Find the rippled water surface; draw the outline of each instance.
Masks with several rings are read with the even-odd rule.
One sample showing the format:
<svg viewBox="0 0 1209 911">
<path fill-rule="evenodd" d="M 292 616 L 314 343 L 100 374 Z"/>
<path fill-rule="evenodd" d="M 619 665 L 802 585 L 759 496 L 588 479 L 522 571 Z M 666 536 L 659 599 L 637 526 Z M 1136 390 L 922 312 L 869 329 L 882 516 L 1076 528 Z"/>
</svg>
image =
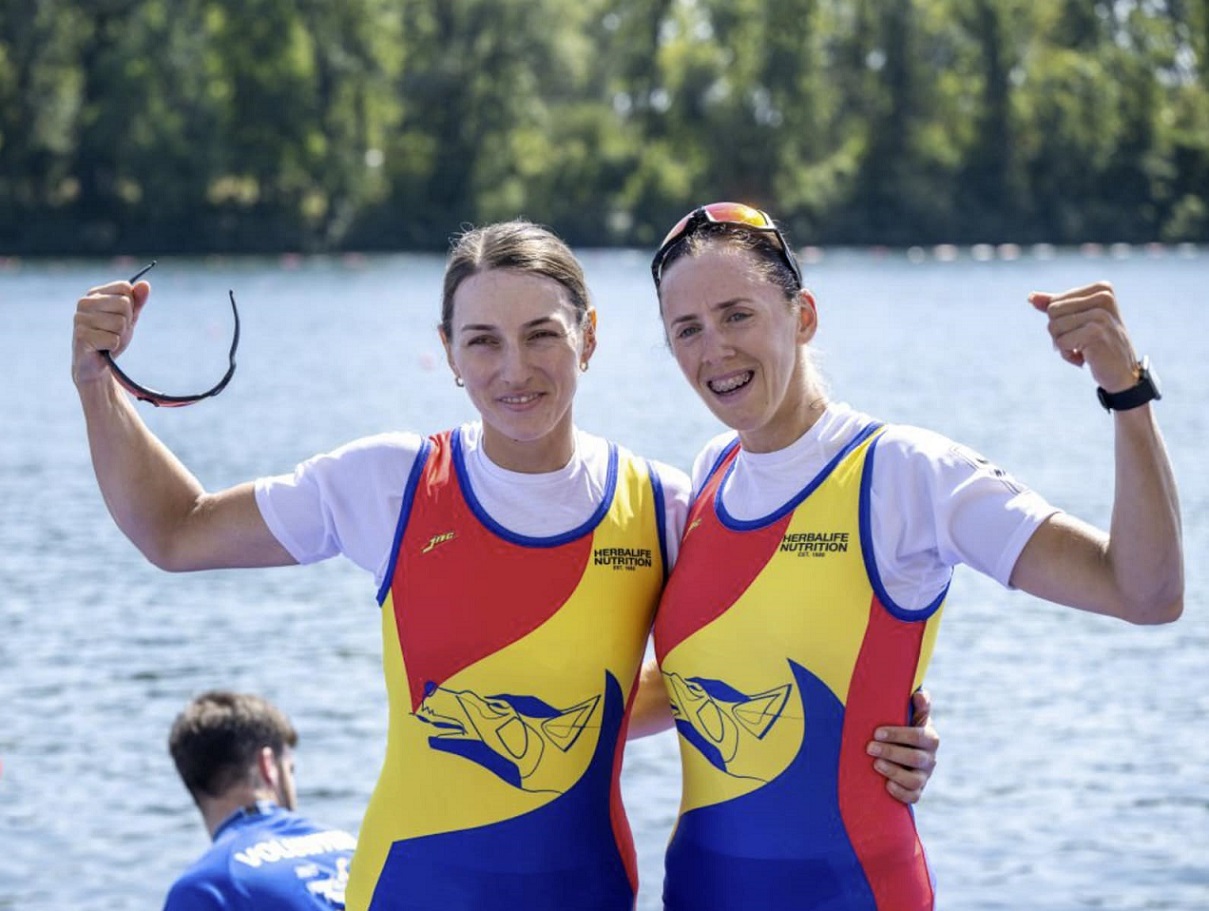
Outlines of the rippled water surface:
<svg viewBox="0 0 1209 911">
<path fill-rule="evenodd" d="M 886 418 L 929 426 L 979 449 L 1058 504 L 1104 527 L 1112 502 L 1111 420 L 1096 405 L 1091 379 L 1061 362 L 1024 295 L 1106 277 L 1115 282 L 1140 351 L 1151 354 L 1166 395 L 1157 408 L 1180 481 L 1186 536 L 1188 595 L 1185 617 L 1172 627 L 1137 628 L 1045 604 L 959 570 L 929 676 L 943 742 L 940 766 L 916 815 L 946 909 L 1201 909 L 1209 907 L 1209 645 L 1204 558 L 1209 549 L 1206 300 L 1209 253 L 1168 251 L 1167 255 L 1022 257 L 1014 261 L 911 262 L 907 257 L 831 252 L 807 270 L 820 302 L 819 351 L 835 397 Z M 206 846 L 204 830 L 165 753 L 165 733 L 180 705 L 204 687 L 227 686 L 263 691 L 289 711 L 300 730 L 300 801 L 309 815 L 355 831 L 381 762 L 386 717 L 373 580 L 342 560 L 303 569 L 169 575 L 146 565 L 109 519 L 92 477 L 82 422 L 67 370 L 73 301 L 88 285 L 134 272 L 137 262 L 12 263 L 0 275 L 0 313 L 7 328 L 0 465 L 0 909 L 143 909 L 157 906 L 174 876 Z M 397 256 L 351 260 L 162 262 L 153 275 L 156 294 L 124 363 L 131 373 L 171 392 L 207 385 L 223 372 L 229 316 L 225 290 L 235 288 L 244 319 L 239 371 L 222 398 L 185 410 L 143 412 L 154 429 L 211 489 L 279 470 L 358 435 L 390 428 L 438 431 L 473 414 L 446 370 L 435 334 L 442 262 L 428 256 Z M 584 257 L 600 314 L 600 347 L 576 405 L 579 423 L 649 456 L 685 466 L 717 425 L 684 385 L 662 343 L 642 254 L 586 251 Z M 631 745 L 623 782 L 641 859 L 641 909 L 658 908 L 661 854 L 677 804 L 676 740 L 665 735 Z"/>
</svg>

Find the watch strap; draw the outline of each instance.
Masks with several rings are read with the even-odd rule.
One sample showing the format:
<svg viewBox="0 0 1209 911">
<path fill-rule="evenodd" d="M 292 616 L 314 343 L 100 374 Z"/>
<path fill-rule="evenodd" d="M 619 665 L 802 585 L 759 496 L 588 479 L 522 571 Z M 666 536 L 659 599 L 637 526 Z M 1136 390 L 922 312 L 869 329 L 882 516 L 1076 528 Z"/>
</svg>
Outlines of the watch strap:
<svg viewBox="0 0 1209 911">
<path fill-rule="evenodd" d="M 1122 391 L 1111 393 L 1097 386 L 1097 396 L 1102 406 L 1109 411 L 1121 411 L 1133 409 L 1154 400 L 1162 399 L 1156 382 L 1150 371 L 1148 358 L 1143 358 L 1137 369 L 1138 378 L 1134 385 Z"/>
</svg>

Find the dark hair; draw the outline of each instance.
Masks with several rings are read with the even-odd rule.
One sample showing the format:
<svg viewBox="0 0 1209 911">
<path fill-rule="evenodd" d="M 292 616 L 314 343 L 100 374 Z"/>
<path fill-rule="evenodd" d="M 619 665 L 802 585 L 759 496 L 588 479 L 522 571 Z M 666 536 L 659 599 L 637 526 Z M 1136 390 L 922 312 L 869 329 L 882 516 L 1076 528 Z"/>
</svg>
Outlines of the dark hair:
<svg viewBox="0 0 1209 911">
<path fill-rule="evenodd" d="M 294 747 L 298 739 L 295 729 L 282 711 L 260 696 L 219 690 L 204 693 L 192 700 L 174 721 L 168 740 L 168 747 L 182 781 L 196 801 L 200 795 L 216 798 L 247 779 L 261 749 L 267 745 L 280 758 L 287 746 Z"/>
<path fill-rule="evenodd" d="M 738 250 L 750 254 L 756 274 L 768 282 L 780 286 L 788 302 L 795 303 L 802 288 L 797 278 L 785 262 L 775 240 L 763 231 L 747 230 L 744 226 L 726 223 L 705 224 L 673 245 L 663 258 L 662 269 L 665 273 L 672 263 L 682 257 L 696 257 L 710 247 Z"/>
<path fill-rule="evenodd" d="M 553 279 L 569 292 L 570 300 L 582 321 L 589 308 L 589 297 L 582 267 L 566 243 L 548 229 L 523 219 L 517 219 L 468 230 L 456 238 L 449 254 L 445 272 L 440 326 L 448 339 L 452 337 L 453 300 L 457 289 L 464 280 L 475 274 L 493 269 L 508 269 Z"/>
</svg>

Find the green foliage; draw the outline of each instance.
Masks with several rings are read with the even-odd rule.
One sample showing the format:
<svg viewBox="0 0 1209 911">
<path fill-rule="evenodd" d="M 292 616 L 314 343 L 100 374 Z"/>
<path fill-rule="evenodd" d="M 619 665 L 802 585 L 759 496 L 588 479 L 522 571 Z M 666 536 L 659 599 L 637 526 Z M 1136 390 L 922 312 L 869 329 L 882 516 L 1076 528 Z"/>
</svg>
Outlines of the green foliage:
<svg viewBox="0 0 1209 911">
<path fill-rule="evenodd" d="M 8 0 L 0 6 L 0 254 L 443 248 L 462 225 L 522 215 L 550 225 L 577 245 L 653 244 L 683 210 L 708 199 L 739 198 L 769 207 L 801 243 L 912 244 L 939 242 L 1208 241 L 1209 237 L 1209 0 L 666 0 L 89 0 Z"/>
</svg>

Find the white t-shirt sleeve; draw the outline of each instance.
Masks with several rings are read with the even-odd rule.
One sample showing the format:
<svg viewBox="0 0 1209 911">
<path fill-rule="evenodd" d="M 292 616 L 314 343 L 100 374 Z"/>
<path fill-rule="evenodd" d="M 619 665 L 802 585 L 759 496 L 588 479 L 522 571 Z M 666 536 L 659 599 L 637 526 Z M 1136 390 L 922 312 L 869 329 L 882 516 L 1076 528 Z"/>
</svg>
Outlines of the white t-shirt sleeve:
<svg viewBox="0 0 1209 911">
<path fill-rule="evenodd" d="M 694 460 L 691 477 L 691 495 L 694 499 L 708 479 L 709 473 L 728 446 L 736 440 L 737 436 L 734 431 L 727 431 L 713 437 L 697 455 Z"/>
<path fill-rule="evenodd" d="M 664 518 L 664 541 L 667 557 L 667 568 L 669 572 L 677 560 L 680 541 L 686 524 L 690 495 L 690 484 L 688 476 L 681 470 L 660 462 L 649 461 L 653 474 L 658 480 L 663 496 Z"/>
<path fill-rule="evenodd" d="M 954 567 L 964 563 L 1007 586 L 1018 555 L 1038 526 L 1057 511 L 1042 498 L 968 448 L 934 432 L 911 426 L 890 424 L 876 443 L 870 492 L 873 557 L 883 589 L 895 606 L 906 611 L 927 608 L 948 584 Z M 793 445 L 777 453 L 742 454 L 723 494 L 729 513 L 749 522 L 770 515 L 802 490 L 872 419 L 843 405 L 831 405 L 811 430 Z M 713 438 L 696 458 L 693 468 L 693 495 L 698 495 L 711 469 L 736 435 L 731 431 Z"/>
<path fill-rule="evenodd" d="M 255 484 L 256 502 L 271 532 L 300 564 L 309 564 L 340 554 L 381 579 L 390 555 L 405 489 L 424 439 L 413 433 L 389 433 L 363 438 L 299 464 L 293 473 L 258 479 Z"/>
<path fill-rule="evenodd" d="M 963 563 L 1007 586 L 1020 553 L 1038 526 L 1058 510 L 1043 498 L 969 448 L 925 429 L 890 425 L 877 445 L 871 489 L 876 561 L 893 598 L 906 610 L 926 606 L 939 592 L 938 573 Z"/>
</svg>

